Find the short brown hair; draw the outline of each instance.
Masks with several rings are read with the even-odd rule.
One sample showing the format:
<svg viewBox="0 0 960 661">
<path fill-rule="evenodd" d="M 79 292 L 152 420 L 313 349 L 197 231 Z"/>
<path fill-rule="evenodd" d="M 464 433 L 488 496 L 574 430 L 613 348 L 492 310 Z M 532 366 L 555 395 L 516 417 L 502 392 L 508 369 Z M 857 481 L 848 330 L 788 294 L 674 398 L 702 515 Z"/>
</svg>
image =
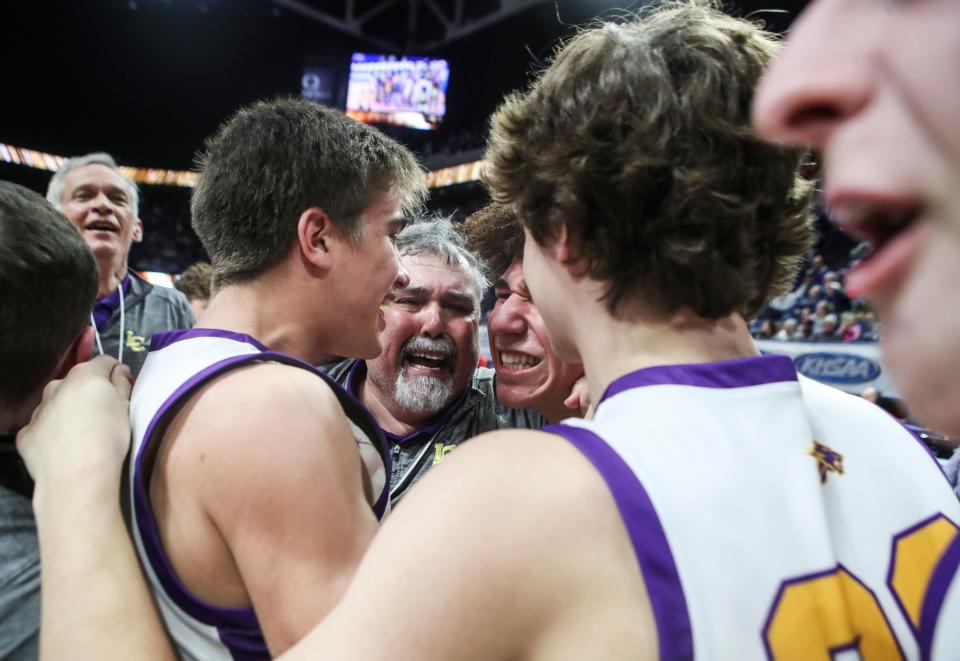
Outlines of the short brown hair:
<svg viewBox="0 0 960 661">
<path fill-rule="evenodd" d="M 4 375 L 0 382 L 0 406 L 18 407 L 37 392 L 51 376 L 62 357 L 90 320 L 99 280 L 97 264 L 87 244 L 74 226 L 41 196 L 21 186 L 0 181 L 0 363 Z"/>
<path fill-rule="evenodd" d="M 258 102 L 239 110 L 207 141 L 205 154 L 198 160 L 201 171 L 191 203 L 192 225 L 211 259 L 215 285 L 220 286 L 251 279 L 278 262 L 295 241 L 297 221 L 301 213 L 312 206 L 322 208 L 337 226 L 356 239 L 360 234 L 359 216 L 380 192 L 388 189 L 397 193 L 404 213 L 410 215 L 422 205 L 427 193 L 425 176 L 411 152 L 373 127 L 357 122 L 339 111 L 298 99 L 285 98 Z"/>
<path fill-rule="evenodd" d="M 504 205 L 493 203 L 470 215 L 464 222 L 462 230 L 467 239 L 468 247 L 487 264 L 493 277 L 500 277 L 515 260 L 522 257 L 524 238 L 523 229 L 512 210 Z"/>
<path fill-rule="evenodd" d="M 197 262 L 186 269 L 174 283 L 175 288 L 181 292 L 187 297 L 188 301 L 198 300 L 207 300 L 211 297 L 212 277 L 212 269 L 210 264 L 205 262 Z"/>
<path fill-rule="evenodd" d="M 578 243 L 590 277 L 607 283 L 604 299 L 612 313 L 623 298 L 634 298 L 663 313 L 689 308 L 703 318 L 719 318 L 735 312 L 751 317 L 772 297 L 788 288 L 811 239 L 809 204 L 811 184 L 797 175 L 803 152 L 764 143 L 750 126 L 750 105 L 761 74 L 779 48 L 776 38 L 751 23 L 725 15 L 704 2 L 669 2 L 624 23 L 606 23 L 582 31 L 558 51 L 552 64 L 525 93 L 510 96 L 494 115 L 484 178 L 495 200 L 510 206 L 540 245 L 552 240 L 562 225 Z"/>
</svg>

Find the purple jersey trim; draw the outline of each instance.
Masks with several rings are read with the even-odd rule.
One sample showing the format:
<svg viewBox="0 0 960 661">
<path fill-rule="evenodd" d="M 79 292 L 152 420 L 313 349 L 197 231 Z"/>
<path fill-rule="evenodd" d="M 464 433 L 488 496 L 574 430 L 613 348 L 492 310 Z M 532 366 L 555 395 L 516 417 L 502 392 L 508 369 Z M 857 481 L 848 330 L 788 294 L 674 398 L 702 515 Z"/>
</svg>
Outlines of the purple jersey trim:
<svg viewBox="0 0 960 661">
<path fill-rule="evenodd" d="M 788 356 L 774 355 L 764 355 L 755 357 L 699 364 L 666 365 L 641 369 L 622 376 L 612 382 L 606 390 L 600 402 L 630 389 L 654 385 L 682 385 L 712 388 L 732 388 L 753 386 L 788 381 L 797 381 L 796 371 L 792 361 Z"/>
<path fill-rule="evenodd" d="M 948 488 L 953 492 L 953 487 L 940 462 L 930 448 L 910 426 L 895 417 L 886 410 L 881 409 L 891 418 L 904 430 L 909 434 L 909 435 L 923 450 L 936 467 Z"/>
<path fill-rule="evenodd" d="M 243 648 L 250 652 L 250 644 L 260 651 L 258 658 L 270 658 L 254 608 L 223 608 L 208 603 L 196 597 L 181 581 L 170 564 L 162 545 L 147 491 L 148 480 L 144 475 L 144 455 L 155 447 L 155 433 L 161 420 L 165 425 L 171 421 L 172 415 L 187 396 L 205 383 L 231 369 L 260 360 L 263 354 L 248 354 L 227 358 L 211 365 L 196 374 L 174 391 L 155 414 L 146 431 L 134 463 L 134 512 L 144 549 L 153 570 L 167 595 L 185 612 L 195 619 L 207 625 L 216 627 L 224 644 L 242 637 L 246 642 Z M 231 655 L 235 650 L 230 647 Z"/>
<path fill-rule="evenodd" d="M 930 580 L 921 609 L 921 618 L 919 636 L 921 659 L 925 661 L 931 658 L 936 629 L 947 593 L 952 583 L 958 579 L 960 565 L 960 534 L 952 541 L 941 558 Z M 945 626 L 955 626 L 956 623 L 941 622 Z"/>
<path fill-rule="evenodd" d="M 636 475 L 617 452 L 595 433 L 584 428 L 560 424 L 544 427 L 543 431 L 554 433 L 566 439 L 581 451 L 603 477 L 615 500 L 622 519 L 628 532 L 646 584 L 656 622 L 661 660 L 674 661 L 693 659 L 694 654 L 691 624 L 679 575 L 663 528 L 650 498 Z"/>
<path fill-rule="evenodd" d="M 148 560 L 164 590 L 182 610 L 198 621 L 217 628 L 219 637 L 235 659 L 269 659 L 269 652 L 253 608 L 223 608 L 208 603 L 196 597 L 180 580 L 165 554 L 147 492 L 148 479 L 144 477 L 144 456 L 156 448 L 158 426 L 169 424 L 174 414 L 193 392 L 214 378 L 243 365 L 267 361 L 278 362 L 306 369 L 319 376 L 331 387 L 344 409 L 346 416 L 361 428 L 378 445 L 388 476 L 392 469 L 392 459 L 379 428 L 365 408 L 326 374 L 305 362 L 282 353 L 265 351 L 226 358 L 203 369 L 178 387 L 161 406 L 150 421 L 134 463 L 134 513 Z M 192 329 L 185 331 L 174 331 L 163 335 L 177 335 L 162 346 L 191 337 L 215 336 L 258 345 L 256 341 L 244 335 L 209 329 Z M 373 509 L 378 519 L 383 517 L 389 498 L 389 484 L 385 486 Z"/>
<path fill-rule="evenodd" d="M 150 351 L 157 351 L 179 341 L 200 337 L 214 337 L 232 340 L 251 345 L 264 352 L 271 350 L 250 335 L 218 329 L 196 328 L 180 329 L 156 333 L 151 337 Z"/>
</svg>

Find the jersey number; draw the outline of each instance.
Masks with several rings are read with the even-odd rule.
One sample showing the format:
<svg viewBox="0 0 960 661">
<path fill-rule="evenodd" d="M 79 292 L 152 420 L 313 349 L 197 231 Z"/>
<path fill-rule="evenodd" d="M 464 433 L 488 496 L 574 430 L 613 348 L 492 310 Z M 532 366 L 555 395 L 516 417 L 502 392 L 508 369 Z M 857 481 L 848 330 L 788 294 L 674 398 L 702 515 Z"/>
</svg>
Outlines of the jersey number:
<svg viewBox="0 0 960 661">
<path fill-rule="evenodd" d="M 905 657 L 874 592 L 842 564 L 832 569 L 787 580 L 781 584 L 763 632 L 768 657 L 776 661 L 807 661 L 821 659 L 828 661 L 837 653 L 846 649 L 857 649 L 863 661 L 897 660 Z M 941 604 L 927 606 L 938 612 L 922 612 L 932 578 L 948 548 L 960 540 L 960 531 L 955 524 L 939 514 L 895 536 L 892 547 L 887 586 L 919 642 L 925 627 L 935 625 Z"/>
</svg>

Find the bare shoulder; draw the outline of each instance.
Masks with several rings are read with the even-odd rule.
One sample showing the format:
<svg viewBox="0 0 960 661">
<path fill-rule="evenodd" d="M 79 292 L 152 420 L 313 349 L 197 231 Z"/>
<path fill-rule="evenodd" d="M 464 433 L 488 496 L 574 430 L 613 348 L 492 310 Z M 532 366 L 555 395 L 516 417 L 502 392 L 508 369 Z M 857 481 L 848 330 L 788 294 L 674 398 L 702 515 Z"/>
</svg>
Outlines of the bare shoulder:
<svg viewBox="0 0 960 661">
<path fill-rule="evenodd" d="M 657 648 L 652 616 L 641 572 L 615 503 L 602 477 L 576 447 L 554 434 L 510 429 L 475 437 L 424 478 L 385 523 L 363 563 L 343 611 L 330 626 L 342 626 L 372 598 L 379 607 L 444 621 L 458 634 L 445 645 L 444 658 L 529 659 L 640 658 Z M 409 639 L 411 628 L 395 622 L 405 637 L 403 659 L 425 658 L 435 651 L 436 631 L 416 640 Z M 423 557 L 446 559 L 431 563 L 426 576 Z M 403 595 L 403 605 L 390 603 L 390 594 Z M 492 629 L 503 633 L 497 637 L 488 636 Z M 382 650 L 369 649 L 370 659 Z"/>
<path fill-rule="evenodd" d="M 230 371 L 207 384 L 194 395 L 177 414 L 166 433 L 162 453 L 168 467 L 183 472 L 182 478 L 189 482 L 196 473 L 196 485 L 215 484 L 219 475 L 228 480 L 244 477 L 252 479 L 271 478 L 279 474 L 310 479 L 304 472 L 338 464 L 338 456 L 351 464 L 356 458 L 356 447 L 346 418 L 334 392 L 324 380 L 304 369 L 280 364 L 265 363 L 246 366 Z"/>
</svg>

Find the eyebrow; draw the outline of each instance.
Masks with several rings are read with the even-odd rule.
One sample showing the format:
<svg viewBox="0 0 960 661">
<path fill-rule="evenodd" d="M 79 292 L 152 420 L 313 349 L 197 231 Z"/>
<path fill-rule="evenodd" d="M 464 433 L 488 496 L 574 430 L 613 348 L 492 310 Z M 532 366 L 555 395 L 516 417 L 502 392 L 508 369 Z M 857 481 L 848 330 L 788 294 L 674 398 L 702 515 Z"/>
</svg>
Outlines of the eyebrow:
<svg viewBox="0 0 960 661">
<path fill-rule="evenodd" d="M 404 288 L 396 289 L 395 292 L 398 295 L 408 295 L 425 296 L 429 294 L 429 289 L 422 287 L 406 287 Z"/>
<path fill-rule="evenodd" d="M 125 199 L 129 199 L 130 195 L 128 191 L 124 188 L 108 184 L 103 187 L 103 188 L 108 194 L 119 193 L 123 195 Z M 87 192 L 95 189 L 97 187 L 93 184 L 81 184 L 74 189 L 73 194 L 82 191 Z"/>
<path fill-rule="evenodd" d="M 502 278 L 500 278 L 495 281 L 493 285 L 495 289 L 509 289 L 509 286 L 506 280 Z"/>
<path fill-rule="evenodd" d="M 460 292 L 448 292 L 442 297 L 444 301 L 452 301 L 461 305 L 469 305 L 472 309 L 475 304 L 473 297 Z"/>
<path fill-rule="evenodd" d="M 451 291 L 442 295 L 441 298 L 444 302 L 453 302 L 457 304 L 475 306 L 474 298 L 468 294 L 455 291 Z M 424 287 L 408 287 L 395 290 L 394 296 L 413 296 L 426 298 L 430 295 L 431 290 Z"/>
</svg>

